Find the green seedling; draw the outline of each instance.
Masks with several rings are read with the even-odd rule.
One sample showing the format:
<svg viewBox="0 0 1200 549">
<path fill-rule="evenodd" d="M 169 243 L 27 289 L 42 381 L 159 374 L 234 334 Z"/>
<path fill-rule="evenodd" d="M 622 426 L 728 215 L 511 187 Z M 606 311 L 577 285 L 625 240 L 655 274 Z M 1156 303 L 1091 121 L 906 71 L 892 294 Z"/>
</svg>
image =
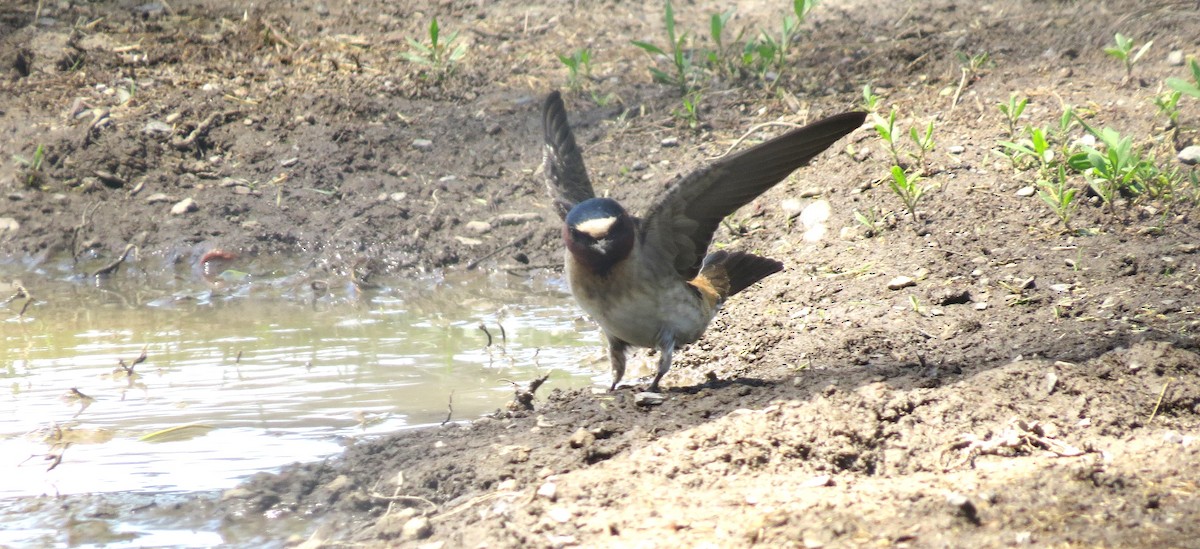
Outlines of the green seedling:
<svg viewBox="0 0 1200 549">
<path fill-rule="evenodd" d="M 568 71 L 568 86 L 572 91 L 577 91 L 581 90 L 585 81 L 591 77 L 591 66 L 590 64 L 591 54 L 589 49 L 583 48 L 576 51 L 568 56 L 559 54 L 558 58 L 563 65 L 567 67 Z"/>
<path fill-rule="evenodd" d="M 730 44 L 735 43 L 741 39 L 742 33 L 738 34 L 731 42 L 726 42 L 726 35 L 728 28 L 728 23 L 734 15 L 734 9 L 731 9 L 723 13 L 713 13 L 710 17 L 710 38 L 716 49 L 706 52 L 707 65 L 721 74 L 728 75 L 732 72 L 730 65 L 726 60 L 729 55 Z"/>
<path fill-rule="evenodd" d="M 1017 93 L 1011 93 L 1007 103 L 999 103 L 998 108 L 1005 116 L 1008 127 L 1009 135 L 1011 139 L 1016 139 L 1017 132 L 1016 128 L 1020 118 L 1028 103 L 1028 98 L 1022 97 L 1019 99 Z"/>
<path fill-rule="evenodd" d="M 41 170 L 44 161 L 45 153 L 44 145 L 39 144 L 36 148 L 32 158 L 28 158 L 18 155 L 13 155 L 12 159 L 23 167 L 22 170 L 25 174 L 25 183 L 26 187 L 33 188 L 38 188 L 42 177 Z"/>
<path fill-rule="evenodd" d="M 1149 49 L 1153 43 L 1153 41 L 1148 42 L 1142 46 L 1135 52 L 1133 51 L 1134 45 L 1134 41 L 1120 33 L 1116 33 L 1114 38 L 1115 46 L 1111 46 L 1104 48 L 1104 52 L 1122 62 L 1126 71 L 1125 82 L 1131 81 L 1133 67 L 1137 62 Z"/>
<path fill-rule="evenodd" d="M 867 237 L 882 233 L 881 232 L 886 225 L 887 221 L 892 214 L 889 212 L 885 214 L 873 207 L 869 209 L 865 212 L 861 212 L 857 209 L 853 211 L 853 218 L 868 231 Z"/>
<path fill-rule="evenodd" d="M 1040 176 L 1044 176 L 1054 160 L 1054 153 L 1046 136 L 1046 131 L 1042 128 L 1030 128 L 1030 140 L 1015 143 L 1004 141 L 999 143 L 1009 154 L 1015 168 L 1020 168 L 1019 161 L 1025 158 L 1031 158 L 1038 167 Z"/>
<path fill-rule="evenodd" d="M 874 114 L 876 110 L 879 98 L 879 96 L 873 93 L 870 84 L 863 86 L 862 96 L 863 94 L 863 106 L 865 111 Z"/>
<path fill-rule="evenodd" d="M 1172 89 L 1194 98 L 1200 99 L 1200 63 L 1194 58 L 1189 60 L 1189 66 L 1192 78 L 1192 82 L 1177 78 L 1168 78 L 1165 83 Z"/>
<path fill-rule="evenodd" d="M 1055 213 L 1066 228 L 1070 231 L 1070 219 L 1079 205 L 1075 200 L 1078 190 L 1068 186 L 1065 168 L 1061 163 L 1057 167 L 1057 177 L 1048 180 L 1044 179 L 1038 181 L 1037 185 L 1039 189 L 1037 194 L 1051 209 Z"/>
<path fill-rule="evenodd" d="M 990 55 L 986 52 L 982 52 L 973 56 L 969 56 L 962 52 L 954 52 L 960 63 L 960 69 L 961 75 L 959 84 L 953 96 L 951 109 L 957 106 L 962 93 L 966 86 L 977 78 L 979 74 L 990 62 Z"/>
<path fill-rule="evenodd" d="M 1123 137 L 1115 130 L 1106 127 L 1098 133 L 1081 121 L 1082 124 L 1106 146 L 1104 152 L 1090 146 L 1082 146 L 1083 151 L 1072 156 L 1069 160 L 1069 166 L 1085 175 L 1092 190 L 1113 210 L 1115 197 L 1122 192 L 1140 192 L 1142 177 L 1147 176 L 1148 163 L 1133 146 L 1132 139 L 1127 136 Z M 1153 164 L 1149 162 L 1149 167 L 1153 169 Z"/>
<path fill-rule="evenodd" d="M 801 24 L 805 21 L 811 10 L 815 7 L 817 0 L 793 0 L 792 5 L 792 15 L 785 16 L 782 23 L 781 44 L 782 49 L 780 58 L 786 57 L 788 50 L 798 37 Z"/>
<path fill-rule="evenodd" d="M 1064 107 L 1063 113 L 1060 117 L 1057 124 L 1054 129 L 1053 138 L 1056 142 L 1063 143 L 1067 142 L 1071 131 L 1077 123 L 1076 120 L 1077 116 L 1073 106 L 1068 105 Z"/>
<path fill-rule="evenodd" d="M 889 182 L 889 186 L 894 193 L 900 198 L 909 212 L 915 219 L 917 215 L 915 209 L 916 206 L 927 190 L 926 186 L 919 184 L 920 176 L 916 174 L 907 174 L 898 164 L 891 167 L 891 174 L 892 178 Z"/>
<path fill-rule="evenodd" d="M 888 145 L 894 164 L 900 164 L 898 146 L 896 142 L 897 134 L 896 127 L 897 109 L 892 106 L 888 118 L 884 119 L 876 114 L 872 114 L 875 122 L 874 128 L 882 140 Z"/>
<path fill-rule="evenodd" d="M 917 127 L 910 128 L 909 136 L 915 145 L 917 153 L 908 153 L 916 162 L 918 168 L 924 169 L 926 153 L 933 150 L 934 144 L 932 137 L 934 129 L 934 123 L 931 119 L 923 133 L 918 131 Z"/>
<path fill-rule="evenodd" d="M 690 92 L 683 97 L 681 101 L 681 107 L 675 110 L 673 114 L 678 118 L 686 122 L 689 128 L 694 130 L 699 127 L 699 105 L 702 98 L 702 93 L 698 90 Z"/>
<path fill-rule="evenodd" d="M 1171 128 L 1178 128 L 1178 119 L 1180 112 L 1178 104 L 1182 96 L 1182 91 L 1174 90 L 1155 96 L 1154 103 L 1157 108 L 1159 113 L 1167 119 Z"/>
<path fill-rule="evenodd" d="M 665 0 L 664 5 L 664 22 L 666 29 L 669 52 L 653 44 L 641 41 L 631 41 L 633 45 L 652 55 L 661 55 L 671 60 L 675 73 L 670 73 L 651 66 L 650 71 L 656 81 L 667 84 L 676 86 L 682 95 L 686 95 L 690 87 L 690 75 L 692 68 L 690 57 L 685 54 L 684 45 L 688 34 L 677 35 L 673 6 L 670 0 Z"/>
<path fill-rule="evenodd" d="M 467 47 L 465 43 L 454 44 L 458 36 L 458 32 L 450 33 L 443 41 L 440 27 L 436 17 L 431 20 L 428 32 L 429 36 L 429 45 L 422 43 L 410 37 L 406 39 L 413 50 L 404 53 L 403 57 L 411 62 L 429 67 L 442 74 L 449 70 L 453 64 L 462 59 L 466 55 Z"/>
</svg>

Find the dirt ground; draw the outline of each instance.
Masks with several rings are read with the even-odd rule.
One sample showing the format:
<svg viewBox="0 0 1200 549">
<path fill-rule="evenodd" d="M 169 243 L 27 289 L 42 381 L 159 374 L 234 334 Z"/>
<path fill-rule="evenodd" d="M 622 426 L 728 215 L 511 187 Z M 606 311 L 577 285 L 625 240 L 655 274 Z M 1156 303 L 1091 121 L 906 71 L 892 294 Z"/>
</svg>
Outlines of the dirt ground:
<svg viewBox="0 0 1200 549">
<path fill-rule="evenodd" d="M 902 126 L 937 124 L 924 181 L 932 186 L 912 217 L 888 188 L 889 152 L 872 129 L 864 128 L 731 219 L 716 237 L 721 244 L 778 257 L 788 269 L 732 300 L 701 342 L 677 356 L 662 404 L 636 403 L 636 387 L 609 392 L 541 390 L 532 411 L 504 411 L 472 423 L 405 432 L 355 445 L 338 459 L 257 475 L 218 504 L 228 525 L 252 517 L 309 517 L 311 538 L 263 540 L 269 545 L 475 547 L 658 546 L 1193 546 L 1200 533 L 1200 368 L 1196 287 L 1200 274 L 1200 190 L 1194 185 L 1166 198 L 1124 197 L 1111 209 L 1086 195 L 1069 232 L 1039 198 L 1018 191 L 1033 181 L 994 151 L 1009 132 L 997 105 L 1014 92 L 1031 98 L 1024 123 L 1053 125 L 1066 104 L 1077 106 L 1092 125 L 1117 128 L 1167 166 L 1187 171 L 1174 152 L 1197 141 L 1200 101 L 1183 98 L 1178 131 L 1170 131 L 1152 103 L 1166 78 L 1187 75 L 1171 54 L 1200 55 L 1200 16 L 1194 1 L 879 2 L 827 0 L 816 8 L 773 86 L 748 73 L 705 79 L 696 127 L 679 115 L 679 90 L 650 80 L 650 58 L 629 40 L 665 43 L 659 2 L 442 2 L 431 12 L 417 2 L 78 2 L 12 3 L 0 12 L 0 256 L 31 266 L 75 255 L 82 276 L 136 246 L 126 263 L 140 271 L 193 268 L 215 250 L 242 257 L 282 254 L 310 259 L 313 270 L 359 279 L 441 269 L 559 269 L 559 230 L 542 187 L 539 104 L 546 92 L 569 84 L 557 55 L 590 48 L 592 74 L 566 100 L 596 186 L 638 209 L 659 193 L 671 176 L 725 151 L 756 124 L 801 121 L 861 107 L 864 83 L 880 94 L 879 112 L 898 106 Z M 431 14 L 467 49 L 445 76 L 404 59 L 409 37 L 423 41 Z M 788 2 L 740 1 L 731 29 L 776 30 Z M 675 6 L 694 47 L 707 47 L 708 16 L 731 4 L 700 0 Z M 1117 32 L 1154 44 L 1131 72 L 1102 51 Z M 824 237 L 811 242 L 796 210 L 817 202 L 831 206 Z M 987 52 L 990 61 L 964 77 L 962 58 Z M 854 219 L 855 210 L 880 219 L 872 230 Z M 37 170 L 9 158 L 35 159 L 43 158 Z M 751 140 L 783 131 L 766 125 Z"/>
</svg>

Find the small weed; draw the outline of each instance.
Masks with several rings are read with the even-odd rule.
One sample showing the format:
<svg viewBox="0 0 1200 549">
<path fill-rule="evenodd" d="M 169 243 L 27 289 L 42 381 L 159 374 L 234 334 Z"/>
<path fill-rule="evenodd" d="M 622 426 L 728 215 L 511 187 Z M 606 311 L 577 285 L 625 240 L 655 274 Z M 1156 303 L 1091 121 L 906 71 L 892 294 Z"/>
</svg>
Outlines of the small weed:
<svg viewBox="0 0 1200 549">
<path fill-rule="evenodd" d="M 699 105 L 702 98 L 702 92 L 699 90 L 695 90 L 688 93 L 682 98 L 680 107 L 676 109 L 673 113 L 676 117 L 685 122 L 689 128 L 694 130 L 698 128 L 700 123 L 699 118 Z"/>
<path fill-rule="evenodd" d="M 990 55 L 986 52 L 982 52 L 973 56 L 969 56 L 962 52 L 956 52 L 956 56 L 960 63 L 960 69 L 961 75 L 959 84 L 953 96 L 951 109 L 957 106 L 962 93 L 966 86 L 977 78 L 982 70 L 990 64 Z"/>
<path fill-rule="evenodd" d="M 1017 125 L 1028 103 L 1028 98 L 1024 97 L 1018 98 L 1017 93 L 1011 93 L 1007 103 L 999 103 L 998 108 L 1006 118 L 1010 139 L 1016 139 L 1017 133 Z"/>
<path fill-rule="evenodd" d="M 1177 90 L 1166 92 L 1154 97 L 1154 103 L 1158 110 L 1158 112 L 1168 120 L 1169 127 L 1174 128 L 1178 128 L 1178 119 L 1180 112 L 1178 104 L 1182 96 L 1182 92 Z"/>
<path fill-rule="evenodd" d="M 1177 78 L 1168 78 L 1165 83 L 1172 89 L 1194 98 L 1200 99 L 1200 63 L 1194 58 L 1189 60 L 1189 66 L 1192 78 L 1192 82 Z"/>
<path fill-rule="evenodd" d="M 674 72 L 670 73 L 651 66 L 650 71 L 656 81 L 677 87 L 682 95 L 686 95 L 691 87 L 690 80 L 693 69 L 690 57 L 686 55 L 684 49 L 687 33 L 677 35 L 673 6 L 670 0 L 665 0 L 664 5 L 664 21 L 669 52 L 656 45 L 641 41 L 630 42 L 650 55 L 661 55 L 671 60 Z"/>
<path fill-rule="evenodd" d="M 1000 142 L 1001 147 L 1007 150 L 1015 168 L 1021 169 L 1020 160 L 1031 157 L 1039 170 L 1039 176 L 1044 177 L 1054 161 L 1054 153 L 1047 138 L 1045 128 L 1030 128 L 1030 140 L 1016 143 L 1012 142 Z"/>
<path fill-rule="evenodd" d="M 404 53 L 403 57 L 411 62 L 429 67 L 438 73 L 438 77 L 444 76 L 454 64 L 465 56 L 467 49 L 466 43 L 454 44 L 458 36 L 458 32 L 451 33 L 443 40 L 441 36 L 441 30 L 436 17 L 431 20 L 428 32 L 429 36 L 429 45 L 422 43 L 412 38 L 406 38 L 412 50 Z"/>
<path fill-rule="evenodd" d="M 873 93 L 870 84 L 863 86 L 862 96 L 863 94 L 863 107 L 865 111 L 874 114 L 876 110 L 879 99 L 879 96 Z"/>
<path fill-rule="evenodd" d="M 934 146 L 933 137 L 934 123 L 931 119 L 923 132 L 919 132 L 916 126 L 910 128 L 909 136 L 916 147 L 916 152 L 907 153 L 916 161 L 916 167 L 923 171 L 925 167 L 925 157 L 926 153 L 933 150 Z"/>
<path fill-rule="evenodd" d="M 726 42 L 728 24 L 734 14 L 733 8 L 723 13 L 713 13 L 710 17 L 710 37 L 715 49 L 707 52 L 705 57 L 708 67 L 725 76 L 733 74 L 733 69 L 727 60 L 730 56 L 729 50 L 732 44 L 740 40 L 744 31 L 739 33 L 732 41 Z"/>
<path fill-rule="evenodd" d="M 886 120 L 876 114 L 872 114 L 875 122 L 874 128 L 879 136 L 888 146 L 894 164 L 900 164 L 899 151 L 896 141 L 897 135 L 896 127 L 897 109 L 893 105 Z"/>
<path fill-rule="evenodd" d="M 893 213 L 884 213 L 873 207 L 862 213 L 857 209 L 853 211 L 854 219 L 868 231 L 867 237 L 882 233 L 883 229 L 887 227 L 888 222 Z"/>
<path fill-rule="evenodd" d="M 1134 53 L 1134 41 L 1120 33 L 1116 33 L 1114 38 L 1115 46 L 1111 46 L 1104 48 L 1104 52 L 1122 62 L 1126 71 L 1124 82 L 1129 82 L 1132 78 L 1132 71 L 1134 66 L 1149 49 L 1154 41 L 1147 42 Z"/>
<path fill-rule="evenodd" d="M 568 87 L 573 91 L 577 92 L 581 90 L 585 81 L 591 77 L 591 53 L 589 49 L 582 48 L 577 50 L 569 56 L 561 55 L 557 55 L 560 61 L 568 70 Z"/>
<path fill-rule="evenodd" d="M 888 182 L 891 189 L 902 201 L 909 212 L 915 219 L 917 215 L 915 211 L 915 207 L 928 189 L 925 185 L 919 184 L 921 177 L 917 174 L 907 174 L 898 164 L 891 167 L 891 173 L 892 179 Z"/>
<path fill-rule="evenodd" d="M 1078 190 L 1067 185 L 1067 175 L 1063 164 L 1058 164 L 1056 178 L 1038 180 L 1037 185 L 1039 189 L 1037 194 L 1054 212 L 1066 228 L 1070 230 L 1070 220 L 1078 206 L 1075 198 Z"/>
<path fill-rule="evenodd" d="M 43 176 L 41 171 L 45 156 L 45 150 L 44 145 L 39 144 L 36 148 L 32 158 L 31 159 L 16 155 L 12 156 L 13 160 L 22 166 L 22 170 L 25 175 L 24 180 L 26 187 L 32 188 L 36 188 L 40 187 L 40 183 Z"/>
</svg>

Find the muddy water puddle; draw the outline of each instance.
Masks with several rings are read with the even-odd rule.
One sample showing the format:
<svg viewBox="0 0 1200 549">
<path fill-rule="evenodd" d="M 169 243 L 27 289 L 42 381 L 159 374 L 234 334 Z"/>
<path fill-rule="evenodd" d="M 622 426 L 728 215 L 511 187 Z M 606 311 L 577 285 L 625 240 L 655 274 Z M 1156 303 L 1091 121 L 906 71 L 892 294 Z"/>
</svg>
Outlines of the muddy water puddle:
<svg viewBox="0 0 1200 549">
<path fill-rule="evenodd" d="M 26 308 L 21 297 L 0 308 L 0 372 L 6 389 L 0 404 L 0 507 L 0 545 L 35 543 L 170 543 L 171 526 L 131 525 L 102 518 L 91 538 L 69 540 L 61 529 L 63 505 L 45 504 L 35 496 L 72 496 L 75 505 L 96 494 L 107 494 L 106 505 L 133 506 L 149 494 L 208 497 L 256 472 L 334 455 L 357 438 L 451 420 L 470 420 L 500 407 L 513 396 L 510 381 L 525 383 L 544 373 L 551 378 L 540 391 L 591 384 L 605 375 L 596 360 L 600 341 L 593 327 L 580 319 L 559 277 L 475 274 L 386 281 L 371 289 L 311 276 L 230 272 L 208 279 L 181 272 L 167 280 L 152 280 L 135 272 L 105 279 L 71 277 L 53 269 L 34 273 L 0 264 L 0 294 L 13 295 L 19 282 L 36 300 Z M 222 536 L 194 519 L 184 529 Z M 256 265 L 259 272 L 288 273 L 286 266 Z"/>
</svg>

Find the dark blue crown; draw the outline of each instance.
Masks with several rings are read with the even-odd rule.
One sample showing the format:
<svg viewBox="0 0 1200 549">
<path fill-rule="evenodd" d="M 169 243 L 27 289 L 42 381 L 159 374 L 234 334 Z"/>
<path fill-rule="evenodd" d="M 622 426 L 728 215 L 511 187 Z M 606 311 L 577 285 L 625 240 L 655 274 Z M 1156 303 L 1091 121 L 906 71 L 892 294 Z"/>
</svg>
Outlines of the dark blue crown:
<svg viewBox="0 0 1200 549">
<path fill-rule="evenodd" d="M 624 208 L 614 200 L 607 198 L 592 198 L 579 203 L 570 210 L 566 218 L 566 224 L 572 227 L 589 220 L 610 217 L 620 218 L 626 214 Z"/>
</svg>

